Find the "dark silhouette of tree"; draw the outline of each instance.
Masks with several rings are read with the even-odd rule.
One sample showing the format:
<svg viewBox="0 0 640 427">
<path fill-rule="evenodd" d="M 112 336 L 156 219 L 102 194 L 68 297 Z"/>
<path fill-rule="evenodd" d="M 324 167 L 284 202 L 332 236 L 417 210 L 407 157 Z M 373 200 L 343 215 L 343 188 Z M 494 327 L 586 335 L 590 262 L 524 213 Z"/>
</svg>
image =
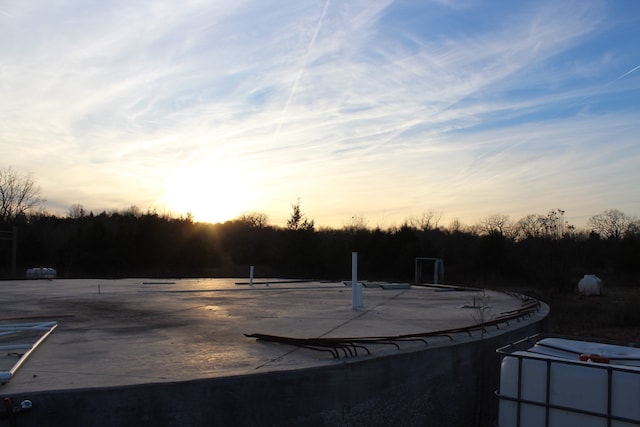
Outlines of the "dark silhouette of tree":
<svg viewBox="0 0 640 427">
<path fill-rule="evenodd" d="M 301 203 L 299 198 L 295 203 L 292 204 L 292 212 L 290 217 L 287 222 L 287 229 L 291 231 L 314 231 L 314 220 L 308 220 L 305 216 L 301 211 Z"/>
<path fill-rule="evenodd" d="M 318 269 L 318 258 L 314 256 L 317 252 L 317 234 L 314 229 L 314 221 L 307 219 L 301 210 L 301 203 L 299 198 L 292 206 L 292 212 L 290 217 L 287 222 L 284 236 L 283 249 L 280 267 L 292 272 L 297 276 L 304 277 L 312 277 Z"/>
<path fill-rule="evenodd" d="M 268 217 L 265 213 L 255 212 L 250 212 L 246 213 L 243 213 L 236 221 L 243 223 L 252 228 L 266 228 L 268 225 Z"/>
<path fill-rule="evenodd" d="M 625 274 L 637 274 L 640 270 L 640 235 L 637 233 L 629 233 L 622 239 L 621 239 L 618 246 L 616 264 L 616 269 Z"/>
<path fill-rule="evenodd" d="M 640 271 L 640 222 L 614 210 L 595 216 L 627 220 L 614 222 L 618 231 L 609 233 L 605 227 L 594 233 L 571 230 L 561 209 L 553 209 L 546 215 L 528 215 L 514 224 L 504 215 L 494 215 L 475 227 L 468 227 L 455 219 L 448 228 L 438 227 L 428 212 L 419 220 L 408 219 L 402 226 L 385 229 L 367 227 L 365 219 L 356 215 L 342 227 L 316 229 L 313 221 L 304 216 L 299 199 L 292 207 L 291 216 L 284 227 L 269 225 L 265 214 L 251 212 L 225 223 L 213 224 L 194 222 L 191 216 L 177 218 L 151 211 L 144 212 L 134 206 L 121 211 L 88 213 L 77 203 L 64 218 L 31 210 L 14 216 L 10 225 L 18 228 L 18 267 L 49 266 L 56 268 L 60 277 L 245 277 L 251 265 L 256 266 L 256 273 L 264 277 L 290 277 L 343 280 L 350 278 L 350 252 L 359 252 L 359 277 L 371 280 L 413 280 L 415 257 L 435 257 L 444 259 L 447 283 L 488 286 L 498 283 L 525 284 L 532 289 L 571 292 L 582 274 L 598 274 L 609 283 L 616 277 L 627 277 Z M 0 277 L 9 277 L 11 244 L 0 244 Z"/>
<path fill-rule="evenodd" d="M 281 253 L 281 240 L 276 229 L 266 224 L 266 215 L 262 220 L 262 214 L 258 222 L 254 216 L 248 217 L 244 215 L 232 221 L 228 221 L 216 227 L 217 238 L 219 243 L 221 256 L 227 259 L 243 276 L 248 271 L 248 267 L 252 265 L 257 267 L 256 271 L 263 275 L 278 267 L 278 258 Z"/>
<path fill-rule="evenodd" d="M 350 233 L 356 233 L 360 231 L 366 230 L 368 229 L 368 225 L 367 221 L 365 217 L 361 215 L 353 215 L 346 221 L 343 227 L 344 230 Z"/>
<path fill-rule="evenodd" d="M 515 230 L 514 230 L 516 239 L 520 241 L 526 239 L 544 237 L 546 233 L 545 230 L 545 217 L 538 214 L 529 214 L 517 221 L 514 226 Z"/>
<path fill-rule="evenodd" d="M 15 171 L 10 167 L 0 168 L 0 223 L 10 223 L 20 216 L 26 215 L 31 210 L 41 205 L 45 201 L 40 196 L 40 190 L 35 181 L 30 175 L 21 174 Z"/>
<path fill-rule="evenodd" d="M 513 228 L 514 236 L 517 240 L 532 238 L 540 238 L 561 239 L 569 232 L 575 228 L 568 224 L 564 219 L 565 210 L 559 209 L 552 209 L 547 215 L 531 214 L 522 218 L 515 223 Z"/>
<path fill-rule="evenodd" d="M 554 239 L 559 239 L 563 237 L 565 232 L 566 224 L 564 218 L 565 211 L 561 209 L 553 209 L 542 219 L 545 232 L 547 237 Z"/>
<path fill-rule="evenodd" d="M 479 234 L 487 236 L 494 235 L 500 235 L 505 237 L 509 237 L 513 236 L 513 224 L 507 215 L 499 214 L 494 214 L 480 221 L 476 226 L 479 232 Z"/>
<path fill-rule="evenodd" d="M 67 214 L 68 218 L 77 219 L 87 216 L 87 213 L 84 208 L 81 204 L 73 204 L 69 209 Z"/>
<path fill-rule="evenodd" d="M 431 210 L 424 212 L 418 217 L 412 218 L 414 217 L 409 218 L 407 221 L 411 226 L 419 230 L 427 231 L 428 230 L 437 229 L 442 216 L 442 213 Z"/>
<path fill-rule="evenodd" d="M 412 280 L 414 271 L 414 261 L 416 256 L 424 256 L 416 230 L 406 223 L 389 233 L 387 241 L 387 255 L 385 258 L 387 264 L 388 272 L 383 279 L 391 279 L 391 273 L 394 272 L 402 274 L 396 277 L 401 280 Z"/>
<path fill-rule="evenodd" d="M 466 228 L 459 219 L 460 218 L 453 218 L 446 229 L 448 232 L 453 234 L 456 233 L 460 233 L 464 232 Z"/>
<path fill-rule="evenodd" d="M 633 228 L 634 219 L 628 216 L 622 212 L 616 209 L 609 209 L 588 219 L 588 224 L 594 232 L 605 238 L 619 240 L 629 231 Z"/>
<path fill-rule="evenodd" d="M 476 258 L 477 268 L 482 274 L 483 279 L 485 282 L 497 275 L 502 275 L 507 264 L 508 245 L 507 238 L 500 231 L 496 229 L 487 234 L 480 237 L 480 241 L 477 247 Z"/>
</svg>

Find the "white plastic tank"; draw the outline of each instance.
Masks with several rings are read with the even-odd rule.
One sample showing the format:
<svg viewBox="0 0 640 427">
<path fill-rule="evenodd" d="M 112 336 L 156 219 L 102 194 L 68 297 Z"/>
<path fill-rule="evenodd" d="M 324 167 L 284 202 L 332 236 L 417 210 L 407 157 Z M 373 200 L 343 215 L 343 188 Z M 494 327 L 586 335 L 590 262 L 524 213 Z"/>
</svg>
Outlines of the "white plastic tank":
<svg viewBox="0 0 640 427">
<path fill-rule="evenodd" d="M 578 283 L 578 290 L 580 294 L 588 296 L 593 295 L 601 295 L 603 286 L 602 280 L 597 276 L 593 274 L 587 274 L 582 277 Z"/>
<path fill-rule="evenodd" d="M 507 347 L 498 350 L 505 355 L 502 360 L 499 396 L 499 427 L 519 426 L 524 427 L 544 426 L 555 427 L 577 426 L 586 427 L 625 427 L 640 424 L 640 349 L 629 347 L 560 338 L 543 338 L 527 349 L 508 352 Z"/>
<path fill-rule="evenodd" d="M 38 267 L 36 268 L 31 268 L 27 269 L 26 274 L 26 279 L 52 279 L 56 278 L 57 273 L 55 269 L 51 268 L 43 267 Z"/>
</svg>

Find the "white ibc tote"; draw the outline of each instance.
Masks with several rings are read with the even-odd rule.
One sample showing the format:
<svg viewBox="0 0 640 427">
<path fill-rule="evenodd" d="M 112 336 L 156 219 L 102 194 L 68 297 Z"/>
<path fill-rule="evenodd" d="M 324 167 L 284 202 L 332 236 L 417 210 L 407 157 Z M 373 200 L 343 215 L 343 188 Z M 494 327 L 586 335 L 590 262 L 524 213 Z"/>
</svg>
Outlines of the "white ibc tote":
<svg viewBox="0 0 640 427">
<path fill-rule="evenodd" d="M 564 338 L 535 336 L 498 350 L 503 356 L 501 368 L 499 399 L 499 427 L 537 427 L 541 426 L 554 427 L 579 426 L 584 427 L 617 427 L 640 426 L 640 349 L 631 347 Z"/>
</svg>

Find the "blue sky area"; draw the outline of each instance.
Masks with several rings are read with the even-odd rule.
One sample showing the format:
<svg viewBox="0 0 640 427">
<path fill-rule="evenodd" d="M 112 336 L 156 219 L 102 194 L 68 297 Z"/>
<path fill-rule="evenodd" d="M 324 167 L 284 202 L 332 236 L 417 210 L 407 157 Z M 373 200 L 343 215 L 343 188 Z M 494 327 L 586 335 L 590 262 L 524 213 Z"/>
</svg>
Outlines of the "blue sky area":
<svg viewBox="0 0 640 427">
<path fill-rule="evenodd" d="M 284 225 L 296 200 L 300 199 L 303 212 L 320 226 L 342 227 L 352 216 L 364 217 L 370 226 L 390 227 L 428 211 L 442 213 L 441 226 L 456 218 L 469 225 L 496 213 L 515 219 L 561 207 L 570 223 L 581 227 L 590 216 L 615 208 L 631 216 L 640 216 L 640 4 L 636 0 L 518 1 L 435 0 L 431 1 L 162 1 L 0 0 L 0 166 L 31 174 L 39 184 L 49 212 L 64 216 L 74 203 L 94 212 L 135 207 L 179 215 L 191 212 L 197 221 L 219 222 L 253 211 L 266 213 L 271 224 Z"/>
</svg>

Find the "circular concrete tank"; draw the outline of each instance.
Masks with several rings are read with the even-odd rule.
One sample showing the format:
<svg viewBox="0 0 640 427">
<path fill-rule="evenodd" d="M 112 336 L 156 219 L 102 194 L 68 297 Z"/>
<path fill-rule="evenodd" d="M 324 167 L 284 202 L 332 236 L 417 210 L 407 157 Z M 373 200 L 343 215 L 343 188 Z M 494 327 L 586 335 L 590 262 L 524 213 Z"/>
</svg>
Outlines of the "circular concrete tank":
<svg viewBox="0 0 640 427">
<path fill-rule="evenodd" d="M 341 282 L 257 281 L 250 284 L 232 279 L 151 280 L 129 279 L 125 280 L 73 280 L 1 282 L 6 303 L 0 323 L 32 322 L 35 318 L 58 322 L 56 328 L 0 389 L 0 395 L 16 403 L 29 398 L 32 409 L 14 414 L 20 426 L 116 426 L 285 425 L 289 426 L 492 425 L 496 422 L 500 362 L 496 348 L 544 330 L 548 306 L 518 295 L 453 286 L 419 286 L 397 283 L 365 282 L 362 308 L 351 308 L 351 288 Z"/>
</svg>

